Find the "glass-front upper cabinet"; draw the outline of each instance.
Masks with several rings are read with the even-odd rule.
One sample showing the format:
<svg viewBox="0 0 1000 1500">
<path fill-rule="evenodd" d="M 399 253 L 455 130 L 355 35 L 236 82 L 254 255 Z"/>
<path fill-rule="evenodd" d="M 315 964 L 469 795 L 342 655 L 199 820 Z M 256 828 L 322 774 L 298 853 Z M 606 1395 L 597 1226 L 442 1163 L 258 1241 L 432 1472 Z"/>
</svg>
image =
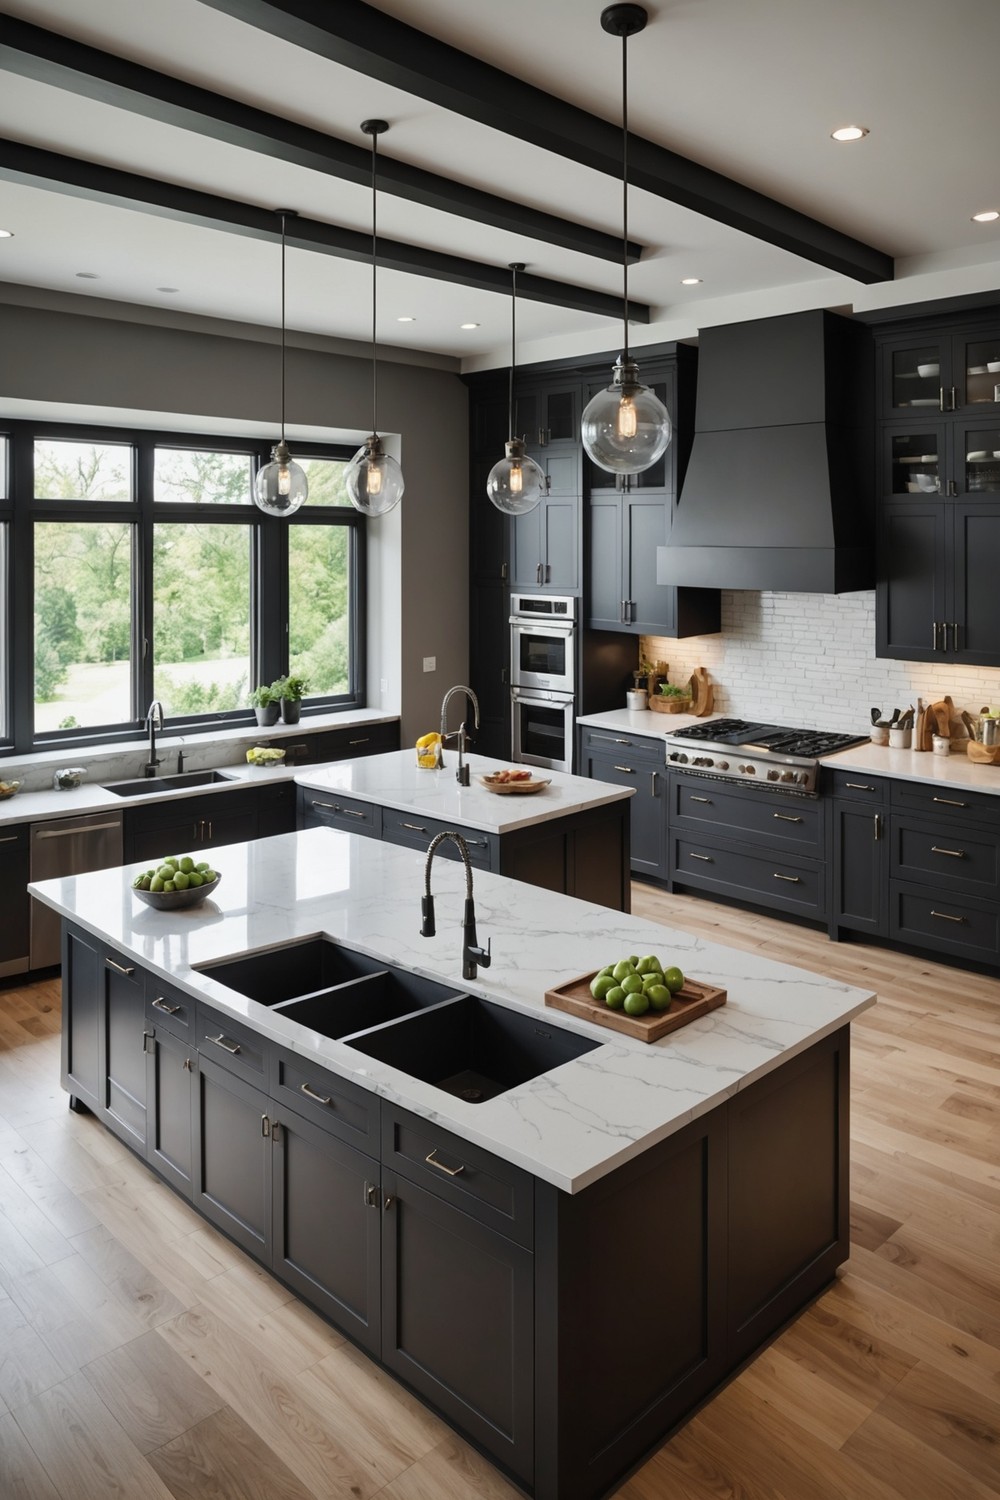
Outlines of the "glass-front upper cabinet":
<svg viewBox="0 0 1000 1500">
<path fill-rule="evenodd" d="M 892 340 L 884 345 L 883 388 L 884 415 L 903 415 L 914 409 L 925 408 L 946 413 L 984 406 L 1000 407 L 1000 328 L 994 333 L 980 330 L 974 333 L 937 334 L 931 332 L 908 339 Z"/>
<path fill-rule="evenodd" d="M 901 430 L 885 429 L 883 437 L 883 493 L 895 497 L 907 496 L 988 498 L 1000 494 L 1000 422 L 943 423 Z"/>
<path fill-rule="evenodd" d="M 940 495 L 946 492 L 945 455 L 945 434 L 943 428 L 928 428 L 915 431 L 889 433 L 888 478 L 887 493 L 897 496 L 911 494 Z"/>
<path fill-rule="evenodd" d="M 962 427 L 962 448 L 956 463 L 959 490 L 972 497 L 1000 495 L 1000 423 L 991 425 L 971 425 Z"/>
</svg>

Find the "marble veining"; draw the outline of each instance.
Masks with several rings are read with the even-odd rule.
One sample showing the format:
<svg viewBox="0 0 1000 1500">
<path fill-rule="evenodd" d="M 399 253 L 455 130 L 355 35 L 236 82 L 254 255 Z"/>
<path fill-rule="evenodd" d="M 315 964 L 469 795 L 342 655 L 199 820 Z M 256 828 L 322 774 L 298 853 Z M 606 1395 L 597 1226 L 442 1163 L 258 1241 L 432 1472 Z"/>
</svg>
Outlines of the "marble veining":
<svg viewBox="0 0 1000 1500">
<path fill-rule="evenodd" d="M 492 938 L 493 964 L 473 984 L 461 981 L 461 918 L 465 874 L 457 862 L 436 862 L 437 936 L 426 940 L 419 935 L 423 853 L 323 828 L 222 848 L 213 857 L 224 877 L 214 897 L 188 911 L 162 913 L 136 902 L 130 888 L 131 869 L 108 870 L 32 884 L 32 893 L 153 973 L 291 1049 L 569 1191 L 579 1191 L 873 1005 L 871 993 L 694 936 L 485 872 L 474 876 L 479 938 Z M 313 1032 L 197 972 L 196 965 L 321 934 L 427 976 L 600 1041 L 597 1049 L 488 1102 L 471 1105 Z M 544 1007 L 544 991 L 632 951 L 677 961 L 691 975 L 728 988 L 728 1004 L 651 1046 Z"/>
</svg>

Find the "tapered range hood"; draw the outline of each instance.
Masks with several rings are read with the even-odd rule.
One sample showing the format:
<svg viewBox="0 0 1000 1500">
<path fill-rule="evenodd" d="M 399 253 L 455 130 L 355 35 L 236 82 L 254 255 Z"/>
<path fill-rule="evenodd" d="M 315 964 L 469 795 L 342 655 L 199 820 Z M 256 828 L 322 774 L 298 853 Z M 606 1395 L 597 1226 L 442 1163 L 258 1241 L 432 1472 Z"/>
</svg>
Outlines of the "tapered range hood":
<svg viewBox="0 0 1000 1500">
<path fill-rule="evenodd" d="M 873 356 L 869 329 L 845 317 L 819 310 L 703 330 L 700 335 L 695 437 L 667 544 L 657 551 L 657 581 L 662 584 L 744 590 L 837 593 L 874 587 L 873 490 Z"/>
</svg>

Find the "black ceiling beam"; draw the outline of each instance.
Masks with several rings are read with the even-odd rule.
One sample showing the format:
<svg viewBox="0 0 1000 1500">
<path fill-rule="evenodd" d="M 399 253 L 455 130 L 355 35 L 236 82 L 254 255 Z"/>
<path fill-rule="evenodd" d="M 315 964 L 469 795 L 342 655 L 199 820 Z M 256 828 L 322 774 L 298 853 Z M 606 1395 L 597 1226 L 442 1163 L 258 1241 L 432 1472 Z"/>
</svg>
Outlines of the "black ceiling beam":
<svg viewBox="0 0 1000 1500">
<path fill-rule="evenodd" d="M 205 4 L 286 41 L 466 117 L 612 176 L 621 175 L 622 129 L 357 0 L 201 0 Z M 894 278 L 894 263 L 889 255 L 653 142 L 629 135 L 629 179 L 633 185 L 866 285 Z M 620 53 L 609 45 L 607 69 L 618 68 Z M 597 26 L 597 8 L 587 23 Z"/>
<path fill-rule="evenodd" d="M 0 33 L 0 68 L 152 119 L 364 187 L 370 184 L 371 154 L 367 144 L 355 145 L 97 49 L 27 22 L 4 16 Z M 512 233 L 620 264 L 622 257 L 622 238 L 483 191 L 379 154 L 378 187 L 389 194 Z M 630 242 L 630 260 L 639 260 L 642 247 Z"/>
<path fill-rule="evenodd" d="M 264 208 L 0 138 L 0 178 L 251 238 L 280 243 L 280 228 L 274 208 Z M 509 268 L 486 264 L 378 237 L 378 267 L 510 296 Z M 370 264 L 372 249 L 370 234 L 298 216 L 287 220 L 286 241 L 289 246 Z M 518 294 L 529 300 L 620 320 L 623 308 L 620 297 L 523 272 L 518 278 Z M 644 325 L 650 322 L 649 305 L 629 301 L 629 319 Z"/>
</svg>

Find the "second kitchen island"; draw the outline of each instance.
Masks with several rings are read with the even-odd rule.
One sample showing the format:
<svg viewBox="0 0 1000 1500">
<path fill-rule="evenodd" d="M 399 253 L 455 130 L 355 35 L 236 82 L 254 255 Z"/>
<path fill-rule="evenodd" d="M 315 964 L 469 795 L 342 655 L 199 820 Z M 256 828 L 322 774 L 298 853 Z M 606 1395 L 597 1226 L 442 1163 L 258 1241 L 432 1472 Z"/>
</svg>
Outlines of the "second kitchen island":
<svg viewBox="0 0 1000 1500">
<path fill-rule="evenodd" d="M 64 918 L 62 1085 L 200 1211 L 444 1416 L 538 1500 L 596 1500 L 829 1281 L 848 1252 L 849 1021 L 875 1000 L 870 993 L 486 872 L 474 879 L 480 940 L 492 939 L 493 965 L 469 982 L 459 978 L 465 871 L 451 862 L 434 863 L 437 936 L 419 936 L 424 859 L 415 851 L 319 829 L 221 849 L 219 891 L 192 911 L 154 912 L 133 897 L 128 870 L 101 871 L 32 888 Z M 627 952 L 653 952 L 729 993 L 728 1004 L 651 1046 L 546 1009 L 544 991 Z M 465 1066 L 493 1075 L 498 1087 L 477 1103 L 445 1086 Z"/>
</svg>

